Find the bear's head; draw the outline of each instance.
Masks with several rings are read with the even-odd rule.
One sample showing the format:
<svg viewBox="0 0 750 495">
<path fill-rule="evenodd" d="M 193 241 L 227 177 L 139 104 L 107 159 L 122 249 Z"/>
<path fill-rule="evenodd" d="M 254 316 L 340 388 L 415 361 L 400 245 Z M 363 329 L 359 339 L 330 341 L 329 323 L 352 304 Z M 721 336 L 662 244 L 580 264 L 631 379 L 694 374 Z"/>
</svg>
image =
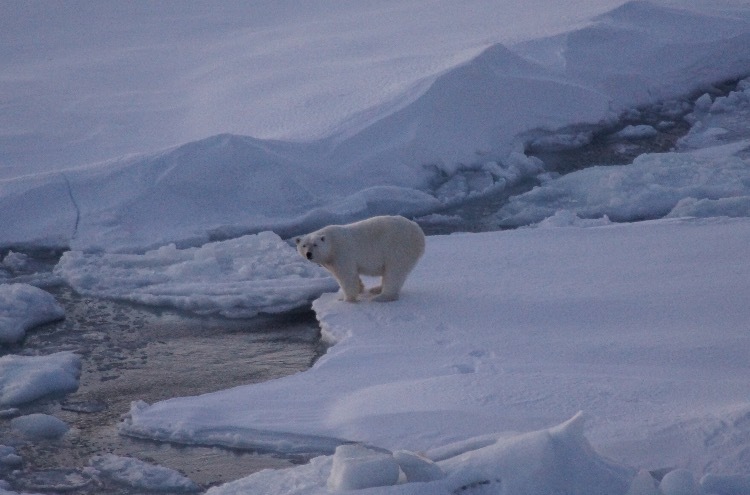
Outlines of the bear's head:
<svg viewBox="0 0 750 495">
<path fill-rule="evenodd" d="M 330 242 L 326 242 L 326 236 L 319 233 L 313 233 L 305 236 L 296 238 L 297 250 L 301 256 L 309 260 L 322 265 L 330 259 L 331 250 L 331 246 Z"/>
</svg>

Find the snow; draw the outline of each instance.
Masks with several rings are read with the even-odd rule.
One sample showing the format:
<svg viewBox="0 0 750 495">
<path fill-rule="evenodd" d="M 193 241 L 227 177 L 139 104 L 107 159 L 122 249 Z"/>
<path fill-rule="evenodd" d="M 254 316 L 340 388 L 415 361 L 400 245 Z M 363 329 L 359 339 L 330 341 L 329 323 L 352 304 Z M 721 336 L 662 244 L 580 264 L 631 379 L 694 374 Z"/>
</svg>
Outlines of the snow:
<svg viewBox="0 0 750 495">
<path fill-rule="evenodd" d="M 56 302 L 55 297 L 43 290 L 28 284 L 10 284 L 0 283 L 0 344 L 16 343 L 25 337 L 25 331 L 39 325 L 61 319 L 65 314 L 64 309 Z M 6 263 L 11 258 L 13 264 L 17 263 L 19 257 L 9 254 L 3 262 L 8 266 L 12 263 Z"/>
<path fill-rule="evenodd" d="M 10 422 L 11 430 L 21 434 L 29 440 L 56 439 L 62 436 L 69 431 L 68 425 L 63 421 L 54 416 L 38 413 L 13 418 Z"/>
<path fill-rule="evenodd" d="M 59 395 L 75 391 L 78 387 L 78 378 L 80 373 L 81 363 L 80 357 L 71 352 L 64 351 L 44 356 L 3 355 L 0 359 L 0 406 L 15 406 L 24 404 L 43 397 Z"/>
<path fill-rule="evenodd" d="M 500 495 L 554 493 L 574 493 L 584 495 L 592 495 L 625 493 L 633 476 L 632 469 L 616 465 L 596 454 L 582 435 L 583 417 L 579 414 L 570 420 L 553 428 L 501 438 L 487 446 L 476 449 L 469 448 L 452 457 L 433 464 L 443 475 L 426 480 L 409 480 L 406 476 L 397 484 L 399 466 L 389 452 L 379 452 L 357 445 L 346 445 L 339 447 L 334 455 L 316 458 L 307 466 L 289 469 L 277 474 L 267 471 L 209 490 L 208 495 L 230 495 L 243 493 L 290 494 L 332 493 L 369 488 L 368 493 L 388 493 L 408 495 L 435 495 L 461 493 L 495 493 Z"/>
<path fill-rule="evenodd" d="M 283 238 L 378 214 L 402 214 L 438 225 L 462 222 L 443 207 L 536 181 L 539 186 L 510 200 L 495 216 L 496 226 L 537 225 L 512 231 L 429 237 L 426 253 L 397 302 L 346 304 L 327 292 L 312 303 L 330 348 L 308 371 L 268 382 L 150 404 L 135 402 L 120 432 L 153 440 L 315 456 L 309 463 L 283 471 L 263 471 L 210 490 L 211 495 L 239 493 L 315 493 L 374 484 L 367 492 L 408 494 L 555 493 L 651 495 L 748 492 L 749 394 L 748 357 L 750 200 L 750 79 L 722 97 L 713 86 L 750 73 L 750 10 L 745 0 L 624 0 L 420 2 L 263 2 L 202 5 L 82 2 L 82 6 L 17 4 L 0 17 L 0 81 L 5 99 L 0 120 L 0 248 L 4 254 L 0 277 L 12 281 L 28 271 L 25 250 L 67 249 L 53 275 L 83 294 L 233 317 L 291 310 L 336 287 L 324 272 L 298 258 Z M 624 127 L 611 138 L 627 147 L 671 126 L 688 109 L 687 96 L 700 96 L 687 120 L 693 126 L 671 152 L 641 154 L 631 165 L 593 167 L 560 177 L 525 151 L 571 150 L 593 141 L 596 126 L 610 126 L 642 105 L 660 103 L 664 122 Z M 51 356 L 0 356 L 0 408 L 76 390 L 81 360 L 71 352 Z M 52 299 L 19 284 L 2 284 L 0 314 L 13 314 L 13 329 L 0 331 L 0 341 L 17 342 L 38 317 L 62 318 Z M 133 459 L 102 455 L 89 467 L 137 488 L 156 475 L 155 489 L 181 490 L 178 478 Z M 390 466 L 388 479 L 367 467 Z M 650 472 L 666 473 L 659 487 Z"/>
<path fill-rule="evenodd" d="M 175 492 L 179 493 L 199 491 L 199 487 L 189 479 L 178 472 L 168 468 L 151 464 L 132 458 L 119 456 L 112 454 L 91 457 L 88 474 L 109 478 L 117 482 L 139 490 Z"/>
<path fill-rule="evenodd" d="M 746 360 L 750 344 L 747 333 L 750 266 L 744 255 L 750 235 L 749 219 L 674 219 L 583 228 L 577 226 L 429 237 L 425 255 L 408 281 L 398 302 L 346 304 L 330 293 L 313 302 L 326 339 L 335 344 L 309 371 L 285 378 L 200 396 L 134 406 L 121 428 L 125 434 L 184 443 L 332 454 L 337 444 L 351 440 L 384 449 L 431 453 L 431 449 L 473 439 L 463 448 L 448 449 L 453 460 L 466 450 L 479 451 L 516 437 L 509 432 L 543 431 L 584 409 L 588 417 L 586 435 L 594 450 L 583 449 L 583 419 L 577 419 L 573 444 L 581 461 L 634 470 L 618 480 L 610 493 L 624 493 L 637 468 L 681 467 L 695 473 L 738 474 L 750 470 L 742 447 L 747 444 L 748 378 Z M 486 480 L 487 473 L 470 478 L 477 464 L 488 459 L 483 453 L 451 468 L 466 476 L 460 486 Z M 547 448 L 522 436 L 517 443 L 522 452 L 536 445 L 527 462 L 545 463 Z M 305 470 L 321 475 L 320 463 Z M 539 483 L 557 483 L 556 473 Z M 267 472 L 262 479 L 276 479 Z"/>
<path fill-rule="evenodd" d="M 245 318 L 261 313 L 278 313 L 298 308 L 307 304 L 322 293 L 337 288 L 336 283 L 325 270 L 300 258 L 294 249 L 271 231 L 224 241 L 205 244 L 199 248 L 179 249 L 173 244 L 140 254 L 86 253 L 68 250 L 62 257 L 55 270 L 68 284 L 81 294 L 160 306 L 170 306 L 200 314 L 218 314 L 226 317 Z"/>
<path fill-rule="evenodd" d="M 11 51 L 4 78 L 14 110 L 0 124 L 0 133 L 10 145 L 9 167 L 45 168 L 41 172 L 0 180 L 0 246 L 69 247 L 81 251 L 141 252 L 173 242 L 180 247 L 199 246 L 212 240 L 269 230 L 288 236 L 377 214 L 421 215 L 436 212 L 442 204 L 514 184 L 503 176 L 508 172 L 517 180 L 539 175 L 539 166 L 517 167 L 518 156 L 530 142 L 544 143 L 548 134 L 574 125 L 610 122 L 633 107 L 680 97 L 727 79 L 746 75 L 750 43 L 750 12 L 742 2 L 668 2 L 576 1 L 575 6 L 544 0 L 522 5 L 475 0 L 472 6 L 410 2 L 359 6 L 311 3 L 293 12 L 281 7 L 245 7 L 233 3 L 204 14 L 204 27 L 188 42 L 197 18 L 163 5 L 148 16 L 170 15 L 174 30 L 160 35 L 141 7 L 101 7 L 90 12 L 108 21 L 93 28 L 86 40 L 104 38 L 105 26 L 117 21 L 121 33 L 88 54 L 77 34 L 46 33 L 35 45 L 18 29 L 40 14 L 31 8 L 6 31 L 26 41 L 27 60 Z M 586 136 L 568 133 L 568 138 L 554 139 L 545 145 L 574 145 Z M 24 89 L 36 82 L 51 101 L 43 103 Z M 81 101 L 64 90 L 77 85 L 90 90 L 89 97 Z M 62 6 L 56 23 L 80 23 Z M 33 108 L 53 109 L 43 126 Z M 123 78 L 121 63 L 143 68 Z M 233 17 L 223 32 L 216 23 L 225 14 Z M 479 180 L 467 180 L 465 171 L 480 171 Z M 32 146 L 47 135 L 51 146 Z M 171 46 L 180 56 L 164 59 Z M 71 147 L 53 146 L 62 139 Z M 162 44 L 148 45 L 163 36 Z"/>
<path fill-rule="evenodd" d="M 361 124 L 406 104 L 439 74 L 470 59 L 493 42 L 514 42 L 560 33 L 589 22 L 592 17 L 624 3 L 620 0 L 576 0 L 563 10 L 548 0 L 536 0 L 527 4 L 473 0 L 459 6 L 446 0 L 426 4 L 416 0 L 371 2 L 359 5 L 340 0 L 304 2 L 262 0 L 249 5 L 234 0 L 217 5 L 155 5 L 145 2 L 114 6 L 85 1 L 81 7 L 37 5 L 9 8 L 0 25 L 0 74 L 7 103 L 0 125 L 7 176 L 42 169 L 58 169 L 135 152 L 152 151 L 226 132 L 278 140 L 308 141 L 327 136 L 341 128 Z"/>
</svg>

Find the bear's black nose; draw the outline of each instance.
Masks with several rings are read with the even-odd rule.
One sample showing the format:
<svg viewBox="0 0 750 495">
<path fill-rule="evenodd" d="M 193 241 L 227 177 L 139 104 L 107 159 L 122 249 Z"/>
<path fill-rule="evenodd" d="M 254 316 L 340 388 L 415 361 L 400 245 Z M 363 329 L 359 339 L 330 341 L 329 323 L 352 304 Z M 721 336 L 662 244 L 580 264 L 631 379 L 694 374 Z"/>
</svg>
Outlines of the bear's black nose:
<svg viewBox="0 0 750 495">
<path fill-rule="evenodd" d="M 311 252 L 307 252 L 306 255 L 307 259 L 310 260 L 311 260 L 313 256 Z"/>
</svg>

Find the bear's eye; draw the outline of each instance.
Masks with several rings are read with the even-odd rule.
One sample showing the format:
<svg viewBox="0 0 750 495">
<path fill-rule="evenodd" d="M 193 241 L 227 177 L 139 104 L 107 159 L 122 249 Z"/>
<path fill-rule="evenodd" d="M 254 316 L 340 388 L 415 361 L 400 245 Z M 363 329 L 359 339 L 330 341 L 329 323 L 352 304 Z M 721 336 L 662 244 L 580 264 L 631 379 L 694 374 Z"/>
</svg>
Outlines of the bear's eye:
<svg viewBox="0 0 750 495">
<path fill-rule="evenodd" d="M 301 242 L 301 238 L 296 238 L 295 240 L 296 244 L 299 244 Z"/>
<path fill-rule="evenodd" d="M 325 236 L 322 236 L 320 239 L 321 242 L 324 242 L 325 240 Z"/>
</svg>

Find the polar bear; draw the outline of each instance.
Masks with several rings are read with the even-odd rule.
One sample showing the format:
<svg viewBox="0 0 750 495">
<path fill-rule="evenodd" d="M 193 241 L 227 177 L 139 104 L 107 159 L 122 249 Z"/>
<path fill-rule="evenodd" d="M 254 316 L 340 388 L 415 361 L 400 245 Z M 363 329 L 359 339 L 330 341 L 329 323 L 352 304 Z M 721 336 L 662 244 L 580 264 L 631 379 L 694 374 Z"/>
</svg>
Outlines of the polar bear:
<svg viewBox="0 0 750 495">
<path fill-rule="evenodd" d="M 329 270 L 339 283 L 345 300 L 353 303 L 365 289 L 359 275 L 382 276 L 381 285 L 370 290 L 375 296 L 373 300 L 382 302 L 397 300 L 401 289 L 408 275 L 424 253 L 425 245 L 425 237 L 423 231 L 416 223 L 401 216 L 378 216 L 346 225 L 331 225 L 296 239 L 297 249 L 301 256 L 320 265 Z"/>
</svg>

